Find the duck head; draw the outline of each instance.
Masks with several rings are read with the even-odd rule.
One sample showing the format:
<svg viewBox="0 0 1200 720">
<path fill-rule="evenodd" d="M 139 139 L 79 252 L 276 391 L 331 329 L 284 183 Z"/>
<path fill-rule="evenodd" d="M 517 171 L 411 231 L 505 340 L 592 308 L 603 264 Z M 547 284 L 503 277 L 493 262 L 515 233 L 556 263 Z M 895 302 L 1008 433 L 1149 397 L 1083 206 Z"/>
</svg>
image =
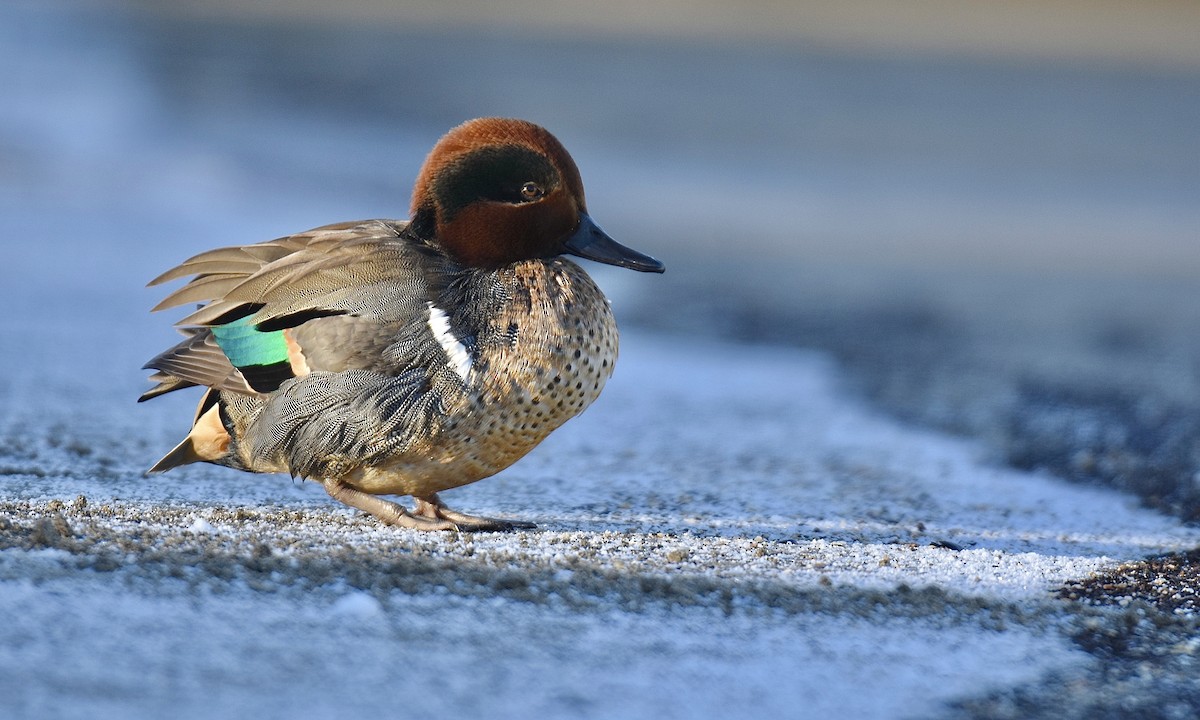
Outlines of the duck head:
<svg viewBox="0 0 1200 720">
<path fill-rule="evenodd" d="M 469 121 L 451 130 L 435 145 L 419 173 L 412 200 L 412 227 L 420 236 L 433 241 L 466 266 L 492 269 L 523 260 L 568 254 L 644 272 L 664 272 L 662 262 L 619 244 L 604 233 L 587 214 L 582 181 L 573 159 L 555 137 L 538 125 L 516 119 L 484 118 Z"/>
</svg>

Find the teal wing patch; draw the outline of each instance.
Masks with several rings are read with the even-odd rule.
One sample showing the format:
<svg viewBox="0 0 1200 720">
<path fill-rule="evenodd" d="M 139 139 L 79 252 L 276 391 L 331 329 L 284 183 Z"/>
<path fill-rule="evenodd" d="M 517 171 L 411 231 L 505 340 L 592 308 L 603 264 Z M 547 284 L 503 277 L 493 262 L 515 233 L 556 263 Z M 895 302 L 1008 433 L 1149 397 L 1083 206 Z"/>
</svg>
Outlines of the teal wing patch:
<svg viewBox="0 0 1200 720">
<path fill-rule="evenodd" d="M 287 341 L 282 330 L 264 332 L 257 329 L 250 319 L 246 317 L 224 325 L 212 327 L 211 331 L 215 340 L 232 365 L 240 371 L 252 389 L 262 393 L 275 391 L 286 380 L 294 377 L 289 356 Z"/>
</svg>

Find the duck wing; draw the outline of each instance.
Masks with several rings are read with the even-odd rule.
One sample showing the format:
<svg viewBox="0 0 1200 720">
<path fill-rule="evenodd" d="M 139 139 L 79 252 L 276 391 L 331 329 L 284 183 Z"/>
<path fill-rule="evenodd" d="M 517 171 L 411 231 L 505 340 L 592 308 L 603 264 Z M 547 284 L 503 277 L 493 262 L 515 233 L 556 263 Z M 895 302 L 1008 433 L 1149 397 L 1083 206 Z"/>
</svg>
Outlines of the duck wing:
<svg viewBox="0 0 1200 720">
<path fill-rule="evenodd" d="M 146 368 L 159 371 L 151 378 L 159 384 L 142 396 L 143 400 L 183 387 L 199 385 L 246 394 L 272 393 L 287 379 L 316 370 L 339 372 L 354 368 L 394 374 L 407 363 L 392 349 L 399 335 L 417 334 L 428 325 L 433 279 L 452 272 L 451 260 L 405 233 L 407 223 L 384 219 L 330 225 L 259 244 L 221 248 L 196 255 L 151 281 L 150 286 L 189 276 L 193 278 L 154 307 L 155 311 L 195 302 L 205 303 L 178 323 L 186 339 L 148 362 Z"/>
</svg>

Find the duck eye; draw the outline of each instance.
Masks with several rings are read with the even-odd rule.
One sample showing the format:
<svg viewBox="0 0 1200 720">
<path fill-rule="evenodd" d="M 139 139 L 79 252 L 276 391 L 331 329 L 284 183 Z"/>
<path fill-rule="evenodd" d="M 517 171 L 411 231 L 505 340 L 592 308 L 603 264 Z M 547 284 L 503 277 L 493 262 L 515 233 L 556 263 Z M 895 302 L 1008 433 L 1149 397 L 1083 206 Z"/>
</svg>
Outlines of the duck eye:
<svg viewBox="0 0 1200 720">
<path fill-rule="evenodd" d="M 524 201 L 533 201 L 541 198 L 544 194 L 544 190 L 537 184 L 533 182 L 526 182 L 521 189 L 521 196 Z"/>
</svg>

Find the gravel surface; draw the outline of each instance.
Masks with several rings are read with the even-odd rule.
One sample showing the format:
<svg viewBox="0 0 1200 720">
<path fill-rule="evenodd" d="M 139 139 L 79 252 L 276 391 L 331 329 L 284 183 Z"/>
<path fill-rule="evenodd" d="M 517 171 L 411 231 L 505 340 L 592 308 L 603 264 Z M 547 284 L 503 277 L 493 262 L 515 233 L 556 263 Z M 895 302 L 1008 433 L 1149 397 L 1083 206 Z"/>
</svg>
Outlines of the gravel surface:
<svg viewBox="0 0 1200 720">
<path fill-rule="evenodd" d="M 980 53 L 916 42 L 874 47 L 821 31 L 804 39 L 622 35 L 611 27 L 566 37 L 525 28 L 186 18 L 123 2 L 15 2 L 0 9 L 0 58 L 17 71 L 0 108 L 0 302 L 0 550 L 0 640 L 0 717 L 316 717 L 342 713 L 463 712 L 504 717 L 705 717 L 736 707 L 778 717 L 980 718 L 1193 717 L 1200 713 L 1194 587 L 1198 380 L 1197 77 L 1190 53 L 1128 56 L 1031 38 L 1038 60 L 994 45 Z M 541 121 L 562 137 L 584 169 L 592 211 L 613 236 L 665 259 L 670 272 L 653 280 L 596 270 L 627 332 L 617 376 L 599 403 L 512 470 L 446 497 L 464 510 L 537 521 L 538 530 L 507 535 L 416 535 L 389 530 L 334 504 L 315 485 L 195 467 L 150 480 L 140 473 L 184 432 L 193 397 L 131 404 L 145 383 L 136 369 L 170 337 L 143 282 L 194 251 L 349 218 L 402 215 L 412 175 L 437 135 L 468 116 L 510 114 Z M 1186 34 L 1185 13 L 1140 24 Z M 496 74 L 496 57 L 524 58 L 521 73 Z"/>
<path fill-rule="evenodd" d="M 3 709 L 13 717 L 153 717 L 168 708 L 181 716 L 317 717 L 335 711 L 387 712 L 401 696 L 414 712 L 439 710 L 500 716 L 697 717 L 733 698 L 752 712 L 795 717 L 892 717 L 937 714 L 949 703 L 1056 677 L 1086 677 L 1096 663 L 1077 636 L 1082 616 L 1106 623 L 1103 611 L 1055 598 L 1059 587 L 1143 555 L 1191 547 L 1200 533 L 1136 506 L 1120 494 L 988 466 L 971 443 L 905 427 L 871 412 L 843 390 L 832 364 L 812 353 L 673 340 L 627 331 L 617 374 L 601 402 L 508 472 L 448 494 L 447 501 L 471 511 L 536 520 L 539 529 L 505 534 L 416 533 L 392 529 L 331 502 L 316 484 L 204 467 L 144 479 L 140 471 L 188 422 L 173 402 L 135 406 L 133 381 L 87 390 L 90 421 L 69 422 L 80 397 L 66 393 L 34 407 L 11 403 L 2 432 L 5 500 L 0 505 L 0 609 L 23 620 L 0 631 Z M 139 443 L 120 440 L 129 427 L 141 428 Z M 50 352 L 38 373 L 60 372 Z M 350 666 L 354 682 L 333 682 Z"/>
</svg>

